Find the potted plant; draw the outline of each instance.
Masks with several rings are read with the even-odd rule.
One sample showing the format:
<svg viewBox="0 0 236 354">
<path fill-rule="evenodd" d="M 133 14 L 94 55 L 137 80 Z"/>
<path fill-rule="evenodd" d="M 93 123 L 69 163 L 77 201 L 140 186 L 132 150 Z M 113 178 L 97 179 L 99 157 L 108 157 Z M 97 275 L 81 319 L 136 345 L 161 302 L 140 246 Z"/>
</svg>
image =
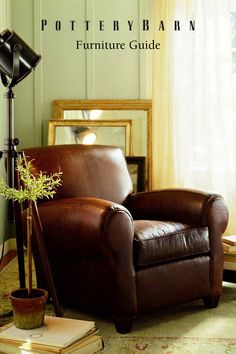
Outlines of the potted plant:
<svg viewBox="0 0 236 354">
<path fill-rule="evenodd" d="M 61 176 L 62 172 L 53 173 L 49 175 L 43 172 L 36 174 L 33 173 L 32 166 L 32 161 L 28 161 L 22 153 L 18 158 L 16 162 L 16 168 L 19 178 L 19 188 L 12 188 L 8 186 L 4 179 L 0 179 L 0 195 L 6 198 L 20 203 L 27 202 L 27 257 L 28 255 L 27 269 L 28 277 L 27 288 L 14 290 L 10 295 L 13 311 L 13 319 L 16 327 L 24 329 L 30 329 L 42 326 L 44 318 L 45 307 L 48 295 L 47 290 L 32 287 L 32 235 L 33 216 L 32 213 L 33 202 L 36 208 L 38 199 L 47 198 L 52 198 L 56 192 L 57 187 L 61 185 Z"/>
</svg>

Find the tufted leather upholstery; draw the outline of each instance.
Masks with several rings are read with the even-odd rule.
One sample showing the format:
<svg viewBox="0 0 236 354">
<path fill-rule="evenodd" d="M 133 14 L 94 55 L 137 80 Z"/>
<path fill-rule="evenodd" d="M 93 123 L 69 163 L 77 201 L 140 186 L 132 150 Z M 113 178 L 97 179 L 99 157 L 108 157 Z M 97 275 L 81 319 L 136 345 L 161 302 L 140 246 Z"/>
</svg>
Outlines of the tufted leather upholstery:
<svg viewBox="0 0 236 354">
<path fill-rule="evenodd" d="M 70 145 L 52 146 L 26 149 L 25 153 L 33 163 L 36 172 L 40 170 L 50 173 L 61 169 L 63 173 L 63 183 L 53 200 L 44 200 L 39 203 L 39 212 L 43 229 L 43 234 L 59 298 L 62 303 L 107 313 L 113 317 L 118 331 L 127 333 L 131 328 L 131 320 L 141 311 L 155 309 L 201 298 L 209 308 L 217 306 L 222 287 L 223 253 L 221 236 L 227 226 L 228 214 L 223 198 L 219 195 L 184 189 L 156 190 L 133 194 L 131 182 L 125 160 L 119 148 L 100 146 Z M 46 287 L 44 275 L 41 268 L 40 258 L 36 248 L 34 254 L 36 267 L 38 286 Z"/>
</svg>

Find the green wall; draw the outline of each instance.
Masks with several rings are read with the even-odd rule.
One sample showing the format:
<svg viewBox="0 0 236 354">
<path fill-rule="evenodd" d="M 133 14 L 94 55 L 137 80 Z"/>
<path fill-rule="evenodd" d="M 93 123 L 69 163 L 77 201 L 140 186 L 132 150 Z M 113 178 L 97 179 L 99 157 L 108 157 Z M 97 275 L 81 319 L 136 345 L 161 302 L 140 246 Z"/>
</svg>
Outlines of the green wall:
<svg viewBox="0 0 236 354">
<path fill-rule="evenodd" d="M 7 137 L 7 130 L 6 109 L 6 101 L 4 97 L 5 89 L 2 84 L 0 86 L 0 143 L 0 151 L 4 151 L 4 141 Z M 7 223 L 7 218 L 6 203 L 4 199 L 0 196 L 0 252 L 4 237 L 9 238 Z M 7 0 L 0 0 L 0 31 L 2 31 L 6 28 L 10 26 L 10 2 Z M 0 159 L 0 178 L 5 178 L 6 176 L 5 168 L 4 159 Z"/>
<path fill-rule="evenodd" d="M 33 146 L 42 144 L 41 129 L 35 126 L 35 102 L 38 99 L 35 95 L 35 72 L 33 72 L 17 85 L 14 90 L 16 94 L 15 105 L 15 136 L 19 138 L 20 142 L 19 148 Z M 31 48 L 35 49 L 34 38 L 34 5 L 35 1 L 29 0 L 11 0 L 11 27 Z"/>
</svg>

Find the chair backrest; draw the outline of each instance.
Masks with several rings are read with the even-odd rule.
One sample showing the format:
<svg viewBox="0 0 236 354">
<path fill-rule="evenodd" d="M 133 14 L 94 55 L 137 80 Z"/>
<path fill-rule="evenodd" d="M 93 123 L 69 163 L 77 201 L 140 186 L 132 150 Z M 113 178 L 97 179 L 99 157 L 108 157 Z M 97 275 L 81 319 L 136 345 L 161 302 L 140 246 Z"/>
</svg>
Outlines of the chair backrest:
<svg viewBox="0 0 236 354">
<path fill-rule="evenodd" d="M 126 161 L 120 148 L 97 145 L 58 145 L 30 148 L 24 150 L 27 159 L 32 161 L 35 174 L 40 171 L 48 173 L 58 172 L 60 169 L 63 173 L 62 178 L 62 184 L 58 189 L 54 199 L 74 197 L 96 197 L 112 201 L 122 205 L 127 197 L 133 190 L 131 179 L 127 167 Z"/>
</svg>

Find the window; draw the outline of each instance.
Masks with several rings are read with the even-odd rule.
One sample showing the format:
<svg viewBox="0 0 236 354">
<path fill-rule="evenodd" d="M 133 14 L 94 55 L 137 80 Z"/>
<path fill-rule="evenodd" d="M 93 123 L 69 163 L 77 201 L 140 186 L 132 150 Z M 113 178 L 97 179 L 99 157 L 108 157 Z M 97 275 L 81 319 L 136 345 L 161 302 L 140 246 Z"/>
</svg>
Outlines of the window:
<svg viewBox="0 0 236 354">
<path fill-rule="evenodd" d="M 232 75 L 233 81 L 234 103 L 236 104 L 236 1 L 234 0 L 232 0 L 231 3 L 231 10 L 230 14 L 231 18 L 231 22 L 232 40 L 232 66 L 233 71 Z"/>
</svg>

